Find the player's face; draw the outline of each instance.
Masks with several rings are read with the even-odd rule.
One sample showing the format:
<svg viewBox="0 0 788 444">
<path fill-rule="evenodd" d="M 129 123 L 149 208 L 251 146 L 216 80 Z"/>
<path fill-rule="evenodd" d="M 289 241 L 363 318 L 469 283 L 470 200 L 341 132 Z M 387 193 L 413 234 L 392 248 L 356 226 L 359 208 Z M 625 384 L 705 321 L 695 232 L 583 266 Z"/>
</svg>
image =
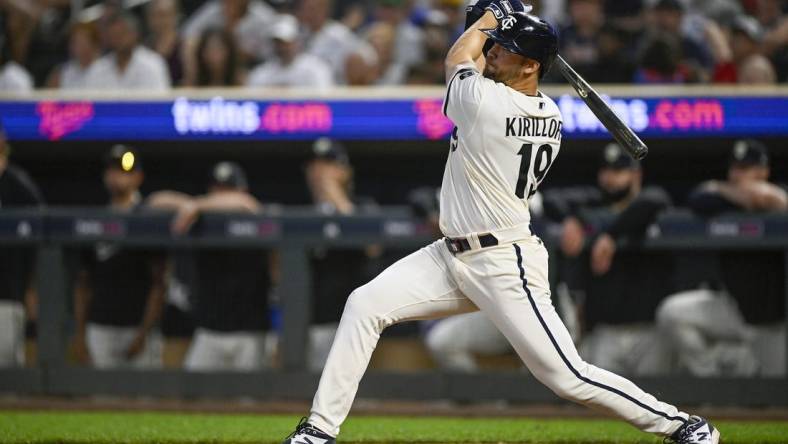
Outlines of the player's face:
<svg viewBox="0 0 788 444">
<path fill-rule="evenodd" d="M 530 73 L 538 72 L 539 65 L 538 62 L 528 59 L 518 54 L 512 53 L 496 43 L 487 53 L 484 72 L 484 76 L 499 83 L 509 84 Z"/>
<path fill-rule="evenodd" d="M 125 172 L 118 168 L 106 168 L 104 175 L 104 181 L 106 189 L 113 195 L 124 194 L 136 191 L 140 186 L 142 182 L 142 173 L 137 170 L 135 171 Z"/>
<path fill-rule="evenodd" d="M 769 168 L 764 166 L 756 165 L 748 165 L 734 164 L 730 166 L 728 173 L 729 182 L 736 184 L 743 184 L 757 182 L 764 182 L 768 180 L 769 174 Z"/>
<path fill-rule="evenodd" d="M 598 183 L 603 192 L 615 202 L 629 196 L 636 184 L 638 177 L 638 170 L 630 168 L 603 168 L 599 171 L 598 178 Z"/>
</svg>

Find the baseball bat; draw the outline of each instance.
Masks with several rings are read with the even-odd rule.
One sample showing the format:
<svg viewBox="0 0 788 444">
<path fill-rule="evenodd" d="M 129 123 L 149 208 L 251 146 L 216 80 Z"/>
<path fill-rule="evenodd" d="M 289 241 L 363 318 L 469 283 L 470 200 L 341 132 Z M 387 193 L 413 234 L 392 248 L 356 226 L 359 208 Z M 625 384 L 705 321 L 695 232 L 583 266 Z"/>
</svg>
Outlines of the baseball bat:
<svg viewBox="0 0 788 444">
<path fill-rule="evenodd" d="M 563 76 L 572 86 L 581 98 L 605 127 L 613 136 L 618 143 L 635 159 L 639 160 L 645 157 L 648 152 L 648 148 L 645 144 L 615 113 L 610 107 L 588 83 L 558 54 L 556 61 L 558 68 Z"/>
</svg>

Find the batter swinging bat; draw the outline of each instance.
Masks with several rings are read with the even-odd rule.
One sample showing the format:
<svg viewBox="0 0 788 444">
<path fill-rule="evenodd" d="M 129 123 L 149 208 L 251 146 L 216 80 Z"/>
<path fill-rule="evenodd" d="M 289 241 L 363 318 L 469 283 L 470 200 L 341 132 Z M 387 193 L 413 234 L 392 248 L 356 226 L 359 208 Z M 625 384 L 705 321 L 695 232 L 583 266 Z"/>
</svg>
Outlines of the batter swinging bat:
<svg viewBox="0 0 788 444">
<path fill-rule="evenodd" d="M 556 58 L 556 63 L 561 73 L 572 86 L 598 119 L 613 136 L 618 143 L 635 159 L 639 160 L 645 157 L 648 152 L 648 148 L 644 143 L 615 113 L 608 104 L 604 102 L 600 96 L 559 54 Z"/>
</svg>

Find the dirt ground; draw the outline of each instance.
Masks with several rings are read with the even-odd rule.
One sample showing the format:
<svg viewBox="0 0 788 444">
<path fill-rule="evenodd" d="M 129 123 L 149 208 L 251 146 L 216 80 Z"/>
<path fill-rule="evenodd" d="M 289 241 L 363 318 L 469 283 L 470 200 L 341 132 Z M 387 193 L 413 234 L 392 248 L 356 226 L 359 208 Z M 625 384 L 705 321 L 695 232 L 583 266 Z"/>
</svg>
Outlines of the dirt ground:
<svg viewBox="0 0 788 444">
<path fill-rule="evenodd" d="M 1 396 L 0 401 L 0 410 L 26 410 L 149 411 L 206 413 L 286 414 L 305 415 L 309 409 L 309 403 L 300 401 L 263 401 L 240 399 L 233 400 L 221 399 L 189 400 L 146 398 L 94 397 L 31 397 Z M 460 404 L 446 401 L 440 402 L 420 402 L 380 401 L 360 399 L 355 402 L 352 415 L 448 416 L 471 417 L 516 417 L 539 418 L 598 418 L 604 416 L 587 408 L 568 404 L 519 405 L 501 402 L 470 404 Z M 749 409 L 725 407 L 702 407 L 692 409 L 692 413 L 717 419 L 746 420 L 788 420 L 788 409 L 780 408 Z"/>
</svg>

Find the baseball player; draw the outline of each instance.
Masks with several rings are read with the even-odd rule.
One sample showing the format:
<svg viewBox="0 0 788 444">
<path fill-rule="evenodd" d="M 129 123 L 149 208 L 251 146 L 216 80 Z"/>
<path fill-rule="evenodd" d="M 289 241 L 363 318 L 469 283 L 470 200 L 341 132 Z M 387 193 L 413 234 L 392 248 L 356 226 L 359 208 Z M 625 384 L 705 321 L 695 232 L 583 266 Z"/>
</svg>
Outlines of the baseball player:
<svg viewBox="0 0 788 444">
<path fill-rule="evenodd" d="M 206 372 L 215 371 L 255 371 L 266 365 L 266 333 L 269 328 L 269 293 L 272 283 L 270 252 L 259 249 L 213 248 L 196 250 L 193 254 L 194 261 L 193 316 L 196 328 L 193 340 L 184 361 L 184 368 L 190 371 Z M 212 167 L 207 194 L 194 197 L 174 191 L 160 191 L 148 198 L 152 207 L 177 209 L 171 228 L 177 234 L 185 234 L 202 214 L 209 212 L 232 212 L 254 214 L 262 211 L 263 205 L 248 192 L 248 181 L 242 167 L 234 162 L 222 161 Z"/>
<path fill-rule="evenodd" d="M 100 242 L 90 249 L 83 252 L 74 288 L 74 314 L 76 329 L 74 348 L 77 360 L 84 364 L 91 363 L 98 369 L 123 367 L 142 368 L 153 368 L 161 366 L 161 338 L 156 326 L 160 318 L 164 294 L 164 260 L 163 253 L 154 249 L 142 249 L 125 247 L 113 242 Z M 110 195 L 110 209 L 122 213 L 131 213 L 142 210 L 145 206 L 139 191 L 145 176 L 139 154 L 133 149 L 124 145 L 114 145 L 105 156 L 104 183 Z"/>
<path fill-rule="evenodd" d="M 702 288 L 686 291 L 670 296 L 661 304 L 657 313 L 657 321 L 677 358 L 679 369 L 701 377 L 726 376 L 754 376 L 780 377 L 785 375 L 785 278 L 782 252 L 734 249 L 719 251 L 719 277 L 712 281 L 712 288 Z M 767 147 L 757 140 L 740 140 L 735 142 L 729 160 L 727 181 L 705 181 L 695 189 L 688 199 L 689 206 L 697 215 L 709 217 L 732 211 L 754 213 L 788 211 L 788 187 L 768 181 L 771 171 Z"/>
<path fill-rule="evenodd" d="M 646 393 L 626 379 L 586 363 L 579 357 L 571 338 L 551 302 L 547 273 L 548 254 L 541 240 L 531 232 L 528 200 L 545 177 L 560 148 L 562 120 L 555 102 L 538 91 L 539 78 L 547 71 L 556 54 L 558 38 L 552 26 L 527 12 L 531 10 L 515 0 L 483 0 L 469 9 L 469 28 L 453 45 L 446 58 L 447 86 L 443 110 L 454 125 L 440 196 L 440 228 L 445 237 L 400 260 L 367 284 L 355 290 L 348 299 L 308 419 L 302 421 L 284 444 L 334 444 L 382 330 L 394 323 L 482 310 L 505 336 L 534 376 L 562 397 L 617 416 L 644 431 L 664 435 L 681 444 L 717 444 L 720 433 L 704 419 L 686 414 Z M 488 40 L 494 44 L 483 58 L 483 49 Z"/>
</svg>

